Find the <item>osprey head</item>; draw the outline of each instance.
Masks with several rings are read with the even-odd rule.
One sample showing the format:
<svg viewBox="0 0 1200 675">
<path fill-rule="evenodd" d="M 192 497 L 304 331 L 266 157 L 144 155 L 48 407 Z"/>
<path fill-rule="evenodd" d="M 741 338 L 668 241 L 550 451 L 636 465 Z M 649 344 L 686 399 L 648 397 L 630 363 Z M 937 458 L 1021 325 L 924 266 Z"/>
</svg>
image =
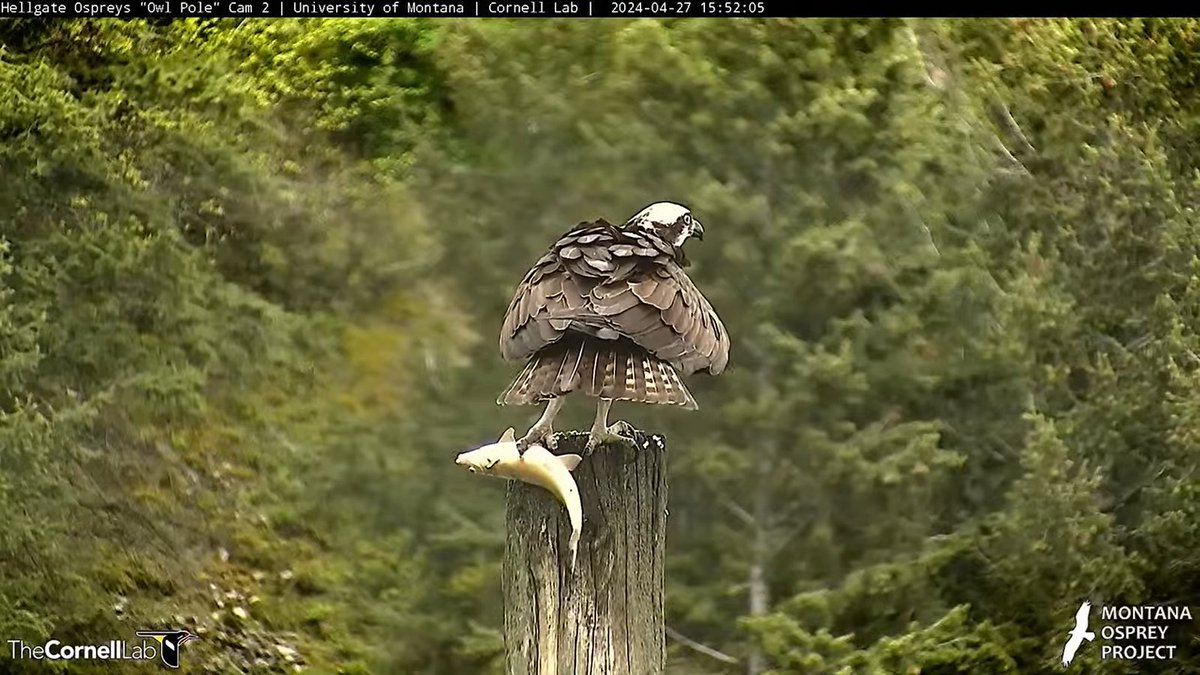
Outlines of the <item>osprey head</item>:
<svg viewBox="0 0 1200 675">
<path fill-rule="evenodd" d="M 626 227 L 634 227 L 644 229 L 670 243 L 679 250 L 690 236 L 702 241 L 704 231 L 701 223 L 694 218 L 689 208 L 679 204 L 665 201 L 654 203 L 644 208 L 626 222 Z"/>
</svg>

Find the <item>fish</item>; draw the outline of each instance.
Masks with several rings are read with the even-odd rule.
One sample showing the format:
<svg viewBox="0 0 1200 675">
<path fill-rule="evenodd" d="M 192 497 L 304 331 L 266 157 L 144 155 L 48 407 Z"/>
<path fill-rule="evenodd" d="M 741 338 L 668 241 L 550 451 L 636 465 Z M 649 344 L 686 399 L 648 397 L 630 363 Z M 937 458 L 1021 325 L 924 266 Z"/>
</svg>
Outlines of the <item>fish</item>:
<svg viewBox="0 0 1200 675">
<path fill-rule="evenodd" d="M 541 487 L 552 493 L 564 506 L 568 514 L 572 529 L 569 544 L 571 571 L 575 569 L 578 545 L 582 527 L 582 507 L 578 486 L 572 473 L 583 459 L 579 454 L 555 455 L 542 445 L 532 444 L 522 453 L 518 451 L 514 429 L 509 427 L 498 441 L 460 454 L 456 457 L 456 464 L 473 473 L 509 480 L 520 481 Z"/>
</svg>

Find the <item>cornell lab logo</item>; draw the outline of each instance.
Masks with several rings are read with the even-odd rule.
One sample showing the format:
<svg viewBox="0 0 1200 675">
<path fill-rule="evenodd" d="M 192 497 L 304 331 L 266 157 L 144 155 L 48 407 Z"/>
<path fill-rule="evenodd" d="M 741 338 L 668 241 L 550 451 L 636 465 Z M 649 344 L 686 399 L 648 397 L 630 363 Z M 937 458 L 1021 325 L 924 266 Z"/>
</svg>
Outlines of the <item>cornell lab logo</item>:
<svg viewBox="0 0 1200 675">
<path fill-rule="evenodd" d="M 146 630 L 135 633 L 141 640 L 132 641 L 114 640 L 101 644 L 67 644 L 57 639 L 52 639 L 42 644 L 30 644 L 18 639 L 8 639 L 10 657 L 15 660 L 22 659 L 58 661 L 150 661 L 159 660 L 166 668 L 175 669 L 180 668 L 180 650 L 183 644 L 199 638 L 187 630 Z"/>
<path fill-rule="evenodd" d="M 1097 628 L 1090 627 L 1092 604 L 1085 600 L 1074 614 L 1074 626 L 1067 634 L 1067 639 L 1063 647 L 1061 662 L 1063 666 L 1069 667 L 1085 644 L 1099 641 L 1099 659 L 1104 660 L 1149 661 L 1174 659 L 1177 646 L 1168 642 L 1167 637 L 1170 622 L 1192 621 L 1192 614 L 1188 606 L 1163 606 L 1157 605 L 1135 606 L 1102 606 L 1100 613 L 1101 625 Z"/>
<path fill-rule="evenodd" d="M 169 668 L 175 669 L 179 668 L 180 660 L 180 648 L 184 644 L 199 638 L 187 630 L 175 630 L 173 631 L 138 631 L 136 636 L 154 638 L 160 643 L 159 655 L 163 664 Z"/>
</svg>

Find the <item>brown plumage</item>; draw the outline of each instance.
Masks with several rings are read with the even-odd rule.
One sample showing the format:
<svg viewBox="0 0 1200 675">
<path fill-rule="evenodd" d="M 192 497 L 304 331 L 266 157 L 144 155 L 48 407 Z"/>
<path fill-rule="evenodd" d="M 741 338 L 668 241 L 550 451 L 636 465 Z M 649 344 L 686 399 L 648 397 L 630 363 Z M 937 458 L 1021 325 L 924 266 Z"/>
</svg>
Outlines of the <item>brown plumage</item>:
<svg viewBox="0 0 1200 675">
<path fill-rule="evenodd" d="M 601 341 L 585 336 L 569 335 L 534 355 L 498 401 L 504 404 L 538 404 L 553 396 L 561 396 L 577 390 L 593 397 L 645 403 L 672 404 L 695 410 L 698 406 L 675 369 L 666 362 L 652 356 L 630 340 Z"/>
<path fill-rule="evenodd" d="M 688 237 L 701 238 L 703 229 L 686 208 L 669 202 L 651 205 L 619 227 L 602 220 L 581 223 L 562 235 L 526 274 L 518 286 L 503 321 L 498 347 L 506 360 L 526 360 L 526 365 L 497 400 L 501 404 L 536 404 L 577 392 L 603 399 L 699 408 L 681 377 L 695 373 L 720 374 L 728 364 L 730 343 L 724 327 L 713 308 L 683 270 L 687 263 L 681 247 Z M 605 406 L 596 424 L 600 425 L 608 412 Z"/>
</svg>

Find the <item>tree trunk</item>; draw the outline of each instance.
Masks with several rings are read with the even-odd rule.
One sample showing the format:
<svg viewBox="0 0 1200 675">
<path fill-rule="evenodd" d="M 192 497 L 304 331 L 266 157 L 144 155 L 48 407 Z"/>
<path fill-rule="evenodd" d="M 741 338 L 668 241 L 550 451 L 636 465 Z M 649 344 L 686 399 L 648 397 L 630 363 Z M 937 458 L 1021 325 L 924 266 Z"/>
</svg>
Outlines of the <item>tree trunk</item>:
<svg viewBox="0 0 1200 675">
<path fill-rule="evenodd" d="M 580 490 L 583 518 L 576 572 L 571 574 L 568 544 L 571 527 L 565 507 L 549 492 L 533 485 L 511 481 L 507 495 L 507 535 L 503 577 L 504 627 L 508 675 L 660 675 L 665 669 L 664 561 L 667 491 L 664 442 L 657 435 L 634 443 L 604 445 L 583 460 L 573 473 Z M 558 434 L 557 454 L 582 453 L 587 434 L 571 432 Z"/>
<path fill-rule="evenodd" d="M 770 550 L 769 533 L 771 515 L 771 504 L 768 483 L 773 463 L 765 450 L 760 450 L 757 458 L 756 473 L 756 488 L 753 510 L 754 534 L 752 548 L 752 558 L 749 576 L 749 616 L 760 617 L 768 612 L 770 602 L 767 581 L 767 568 Z M 747 675 L 760 675 L 765 669 L 765 658 L 757 640 L 755 640 L 748 660 Z"/>
</svg>

